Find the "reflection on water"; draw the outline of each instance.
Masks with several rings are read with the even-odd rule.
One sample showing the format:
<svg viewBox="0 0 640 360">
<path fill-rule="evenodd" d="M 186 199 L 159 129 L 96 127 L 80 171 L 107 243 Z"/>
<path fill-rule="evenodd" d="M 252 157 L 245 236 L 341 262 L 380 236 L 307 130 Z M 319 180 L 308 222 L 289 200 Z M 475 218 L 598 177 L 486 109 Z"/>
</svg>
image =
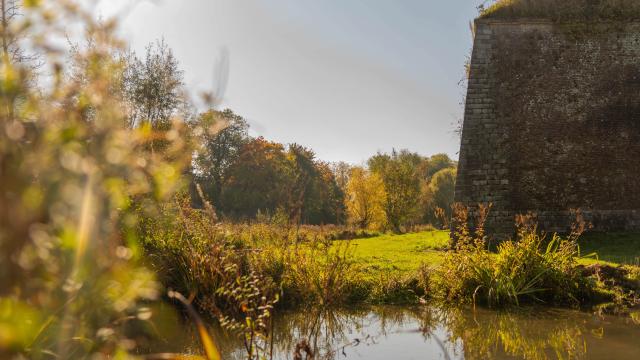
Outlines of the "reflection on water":
<svg viewBox="0 0 640 360">
<path fill-rule="evenodd" d="M 510 359 L 516 358 L 537 359 L 640 359 L 640 325 L 632 318 L 611 317 L 566 310 L 531 309 L 517 312 L 499 312 L 481 309 L 442 309 L 426 307 L 405 308 L 393 307 L 377 307 L 365 309 L 331 311 L 309 310 L 279 314 L 274 320 L 273 359 L 292 359 L 296 345 L 305 338 L 315 355 L 314 359 Z M 164 343 L 154 346 L 154 350 L 188 353 L 198 348 L 198 339 L 188 325 L 165 339 Z M 223 334 L 216 326 L 212 326 L 212 331 L 221 344 L 224 359 L 245 359 L 241 342 L 233 337 Z"/>
</svg>

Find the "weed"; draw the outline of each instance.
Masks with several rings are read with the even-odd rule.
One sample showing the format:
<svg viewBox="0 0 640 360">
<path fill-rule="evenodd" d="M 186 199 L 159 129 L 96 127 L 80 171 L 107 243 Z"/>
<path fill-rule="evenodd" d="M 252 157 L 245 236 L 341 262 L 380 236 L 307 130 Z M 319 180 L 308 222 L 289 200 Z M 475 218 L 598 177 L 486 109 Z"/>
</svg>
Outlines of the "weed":
<svg viewBox="0 0 640 360">
<path fill-rule="evenodd" d="M 580 256 L 577 240 L 586 226 L 578 223 L 569 237 L 563 238 L 555 234 L 547 241 L 545 235 L 539 234 L 532 216 L 518 216 L 518 230 L 516 240 L 503 242 L 499 245 L 495 254 L 487 250 L 486 238 L 484 234 L 483 224 L 488 212 L 488 207 L 480 208 L 474 236 L 468 228 L 468 218 L 463 209 L 457 208 L 458 224 L 456 250 L 447 254 L 441 267 L 437 269 L 432 281 L 432 287 L 437 296 L 448 301 L 483 303 L 492 306 L 518 305 L 523 301 L 576 306 L 586 301 L 593 284 L 582 276 L 577 261 Z"/>
</svg>

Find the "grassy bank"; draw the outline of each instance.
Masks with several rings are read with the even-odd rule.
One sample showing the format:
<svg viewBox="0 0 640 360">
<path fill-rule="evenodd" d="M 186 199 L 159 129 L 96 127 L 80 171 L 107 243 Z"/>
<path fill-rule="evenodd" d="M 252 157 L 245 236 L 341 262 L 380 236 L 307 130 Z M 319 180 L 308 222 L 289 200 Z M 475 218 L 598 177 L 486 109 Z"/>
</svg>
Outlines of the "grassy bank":
<svg viewBox="0 0 640 360">
<path fill-rule="evenodd" d="M 352 240 L 351 243 L 354 248 L 353 258 L 367 273 L 386 272 L 394 272 L 407 273 L 417 271 L 422 264 L 437 266 L 441 264 L 445 256 L 450 236 L 449 231 L 438 230 L 406 234 L 383 234 L 372 237 Z M 596 255 L 577 259 L 579 264 L 588 265 L 599 263 L 616 266 L 621 265 L 640 265 L 640 233 L 590 233 L 582 236 L 578 241 L 581 256 L 594 254 Z"/>
<path fill-rule="evenodd" d="M 314 304 L 329 306 L 362 303 L 415 303 L 423 299 L 469 302 L 478 300 L 477 295 L 485 291 L 491 304 L 497 287 L 507 295 L 507 303 L 518 304 L 521 298 L 559 305 L 566 304 L 576 305 L 603 300 L 602 294 L 594 295 L 592 289 L 611 290 L 604 300 L 613 301 L 612 297 L 626 298 L 629 287 L 620 288 L 633 271 L 621 270 L 614 274 L 608 267 L 635 263 L 640 255 L 640 236 L 629 234 L 594 235 L 565 238 L 539 235 L 534 232 L 522 233 L 518 241 L 504 244 L 497 253 L 485 250 L 482 238 L 468 237 L 469 245 L 454 251 L 446 250 L 450 242 L 448 231 L 427 231 L 405 234 L 385 234 L 363 233 L 340 227 L 290 227 L 265 224 L 231 224 L 212 221 L 206 211 L 192 209 L 184 198 L 170 206 L 148 223 L 145 244 L 149 260 L 167 288 L 194 295 L 200 308 L 213 315 L 246 313 L 246 307 L 287 307 Z M 556 294 L 545 300 L 550 293 Z"/>
<path fill-rule="evenodd" d="M 496 253 L 486 250 L 483 234 L 472 234 L 464 229 L 465 237 L 454 251 L 447 250 L 451 240 L 448 231 L 424 231 L 406 234 L 359 233 L 342 227 L 290 227 L 265 224 L 233 224 L 216 222 L 209 212 L 191 208 L 187 200 L 179 200 L 146 223 L 145 251 L 150 264 L 166 287 L 190 295 L 201 313 L 218 319 L 224 328 L 252 342 L 247 348 L 267 350 L 273 308 L 312 307 L 328 308 L 359 304 L 413 304 L 427 302 L 453 304 L 477 303 L 493 307 L 520 306 L 524 303 L 575 307 L 599 305 L 599 309 L 610 312 L 623 312 L 640 303 L 640 270 L 636 267 L 616 263 L 632 263 L 640 254 L 640 236 L 629 234 L 597 235 L 561 237 L 542 236 L 534 231 L 521 231 L 518 241 L 502 243 Z M 598 253 L 586 259 L 582 255 Z"/>
</svg>

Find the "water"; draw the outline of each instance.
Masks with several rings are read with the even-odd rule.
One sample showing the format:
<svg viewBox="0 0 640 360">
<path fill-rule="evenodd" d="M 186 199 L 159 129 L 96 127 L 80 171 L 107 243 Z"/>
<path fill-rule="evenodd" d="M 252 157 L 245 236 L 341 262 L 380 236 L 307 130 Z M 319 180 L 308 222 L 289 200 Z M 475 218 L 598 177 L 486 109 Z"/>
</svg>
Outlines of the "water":
<svg viewBox="0 0 640 360">
<path fill-rule="evenodd" d="M 292 359 L 296 345 L 305 338 L 314 353 L 314 359 L 538 359 L 640 359 L 640 317 L 626 317 L 600 316 L 585 312 L 551 309 L 531 309 L 515 312 L 499 312 L 482 309 L 459 309 L 447 310 L 425 307 L 403 308 L 386 306 L 365 309 L 330 311 L 308 310 L 280 314 L 274 318 L 273 359 Z M 165 351 L 185 353 L 200 353 L 199 341 L 189 323 L 163 342 L 153 346 L 154 351 Z M 211 330 L 220 346 L 224 359 L 246 359 L 243 343 L 237 337 L 226 335 L 216 326 L 212 326 Z M 270 344 L 265 344 L 267 352 L 271 351 Z"/>
</svg>

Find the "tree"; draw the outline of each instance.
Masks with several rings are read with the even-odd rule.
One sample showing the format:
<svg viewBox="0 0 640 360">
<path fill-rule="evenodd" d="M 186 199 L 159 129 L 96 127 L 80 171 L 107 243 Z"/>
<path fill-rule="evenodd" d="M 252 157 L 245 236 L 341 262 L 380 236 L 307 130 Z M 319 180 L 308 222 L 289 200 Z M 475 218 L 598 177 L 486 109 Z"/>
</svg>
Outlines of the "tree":
<svg viewBox="0 0 640 360">
<path fill-rule="evenodd" d="M 129 121 L 131 127 L 147 122 L 154 128 L 160 128 L 165 127 L 170 118 L 177 113 L 184 101 L 183 95 L 183 73 L 179 68 L 179 64 L 172 51 L 163 40 L 147 45 L 145 58 L 141 61 L 133 51 L 124 55 L 125 68 L 123 88 L 128 105 Z"/>
<path fill-rule="evenodd" d="M 424 159 L 417 154 L 404 150 L 398 153 L 394 149 L 391 154 L 378 154 L 369 159 L 368 164 L 371 171 L 379 175 L 383 180 L 386 193 L 386 201 L 385 210 L 388 224 L 393 230 L 397 232 L 401 231 L 402 227 L 410 223 L 417 221 L 419 217 L 419 207 L 420 185 L 421 178 L 419 169 Z"/>
<path fill-rule="evenodd" d="M 12 0 L 0 0 L 1 31 L 1 35 L 2 56 L 12 64 L 20 64 L 29 67 L 34 70 L 40 66 L 40 56 L 34 53 L 32 54 L 27 53 L 21 43 L 27 35 L 24 34 L 21 26 L 15 26 L 16 20 L 21 16 L 20 5 L 22 1 Z"/>
<path fill-rule="evenodd" d="M 289 210 L 289 217 L 292 222 L 296 224 L 300 224 L 302 220 L 302 214 L 312 182 L 316 179 L 318 175 L 314 160 L 315 156 L 313 151 L 300 145 L 294 143 L 289 146 L 287 157 L 290 162 L 292 178 L 290 182 L 292 187 L 289 189 L 290 199 L 287 207 Z"/>
<path fill-rule="evenodd" d="M 347 184 L 349 180 L 349 175 L 353 167 L 349 164 L 345 162 L 341 161 L 341 162 L 330 163 L 330 168 L 334 175 L 335 180 L 337 184 L 343 192 L 347 192 L 346 191 Z"/>
<path fill-rule="evenodd" d="M 430 184 L 430 188 L 433 198 L 433 202 L 435 206 L 443 209 L 449 218 L 451 215 L 451 207 L 454 202 L 454 198 L 455 186 L 457 170 L 454 168 L 447 168 L 436 173 L 431 180 Z"/>
<path fill-rule="evenodd" d="M 435 154 L 428 159 L 426 175 L 429 180 L 433 176 L 438 172 L 443 169 L 456 167 L 456 163 L 452 160 L 451 160 L 447 154 Z"/>
<path fill-rule="evenodd" d="M 429 183 L 423 186 L 421 197 L 425 216 L 425 221 L 431 223 L 443 220 L 438 218 L 436 212 L 440 211 L 442 216 L 448 219 L 452 217 L 452 206 L 454 202 L 454 197 L 456 177 L 457 172 L 456 168 L 449 167 L 441 170 L 434 174 Z"/>
<path fill-rule="evenodd" d="M 339 187 L 334 174 L 327 163 L 321 162 L 315 162 L 316 175 L 311 182 L 305 200 L 302 222 L 308 224 L 334 224 L 343 223 L 345 211 L 344 208 L 344 191 Z"/>
<path fill-rule="evenodd" d="M 201 185 L 206 196 L 217 208 L 220 204 L 220 200 L 223 184 L 230 166 L 236 162 L 243 148 L 250 140 L 248 133 L 249 126 L 245 119 L 227 109 L 223 111 L 210 110 L 199 115 L 196 124 L 201 127 L 201 141 L 202 147 L 196 156 L 194 173 L 196 182 Z"/>
<path fill-rule="evenodd" d="M 345 199 L 348 217 L 350 223 L 363 229 L 380 229 L 384 227 L 386 223 L 385 204 L 386 206 L 386 194 L 383 180 L 378 174 L 367 171 L 360 167 L 356 167 L 351 170 L 347 187 L 346 199 Z"/>
<path fill-rule="evenodd" d="M 231 152 L 227 152 L 225 156 L 218 154 L 227 168 L 221 174 L 221 202 L 219 209 L 227 216 L 237 220 L 255 218 L 257 214 L 285 214 L 291 224 L 318 224 L 335 223 L 341 220 L 344 215 L 344 195 L 336 182 L 335 178 L 328 165 L 315 159 L 314 151 L 297 144 L 291 144 L 287 149 L 281 144 L 269 141 L 261 138 L 248 140 L 239 150 L 237 156 Z M 213 172 L 205 167 L 210 162 L 206 162 L 199 172 Z M 243 131 L 237 133 L 242 135 Z"/>
<path fill-rule="evenodd" d="M 250 141 L 243 146 L 235 162 L 229 166 L 223 183 L 221 197 L 221 210 L 227 216 L 237 219 L 253 219 L 259 211 L 263 213 L 274 214 L 278 208 L 286 207 L 290 200 L 290 191 L 293 187 L 292 182 L 292 169 L 283 145 L 278 143 L 268 141 L 260 137 Z"/>
</svg>

